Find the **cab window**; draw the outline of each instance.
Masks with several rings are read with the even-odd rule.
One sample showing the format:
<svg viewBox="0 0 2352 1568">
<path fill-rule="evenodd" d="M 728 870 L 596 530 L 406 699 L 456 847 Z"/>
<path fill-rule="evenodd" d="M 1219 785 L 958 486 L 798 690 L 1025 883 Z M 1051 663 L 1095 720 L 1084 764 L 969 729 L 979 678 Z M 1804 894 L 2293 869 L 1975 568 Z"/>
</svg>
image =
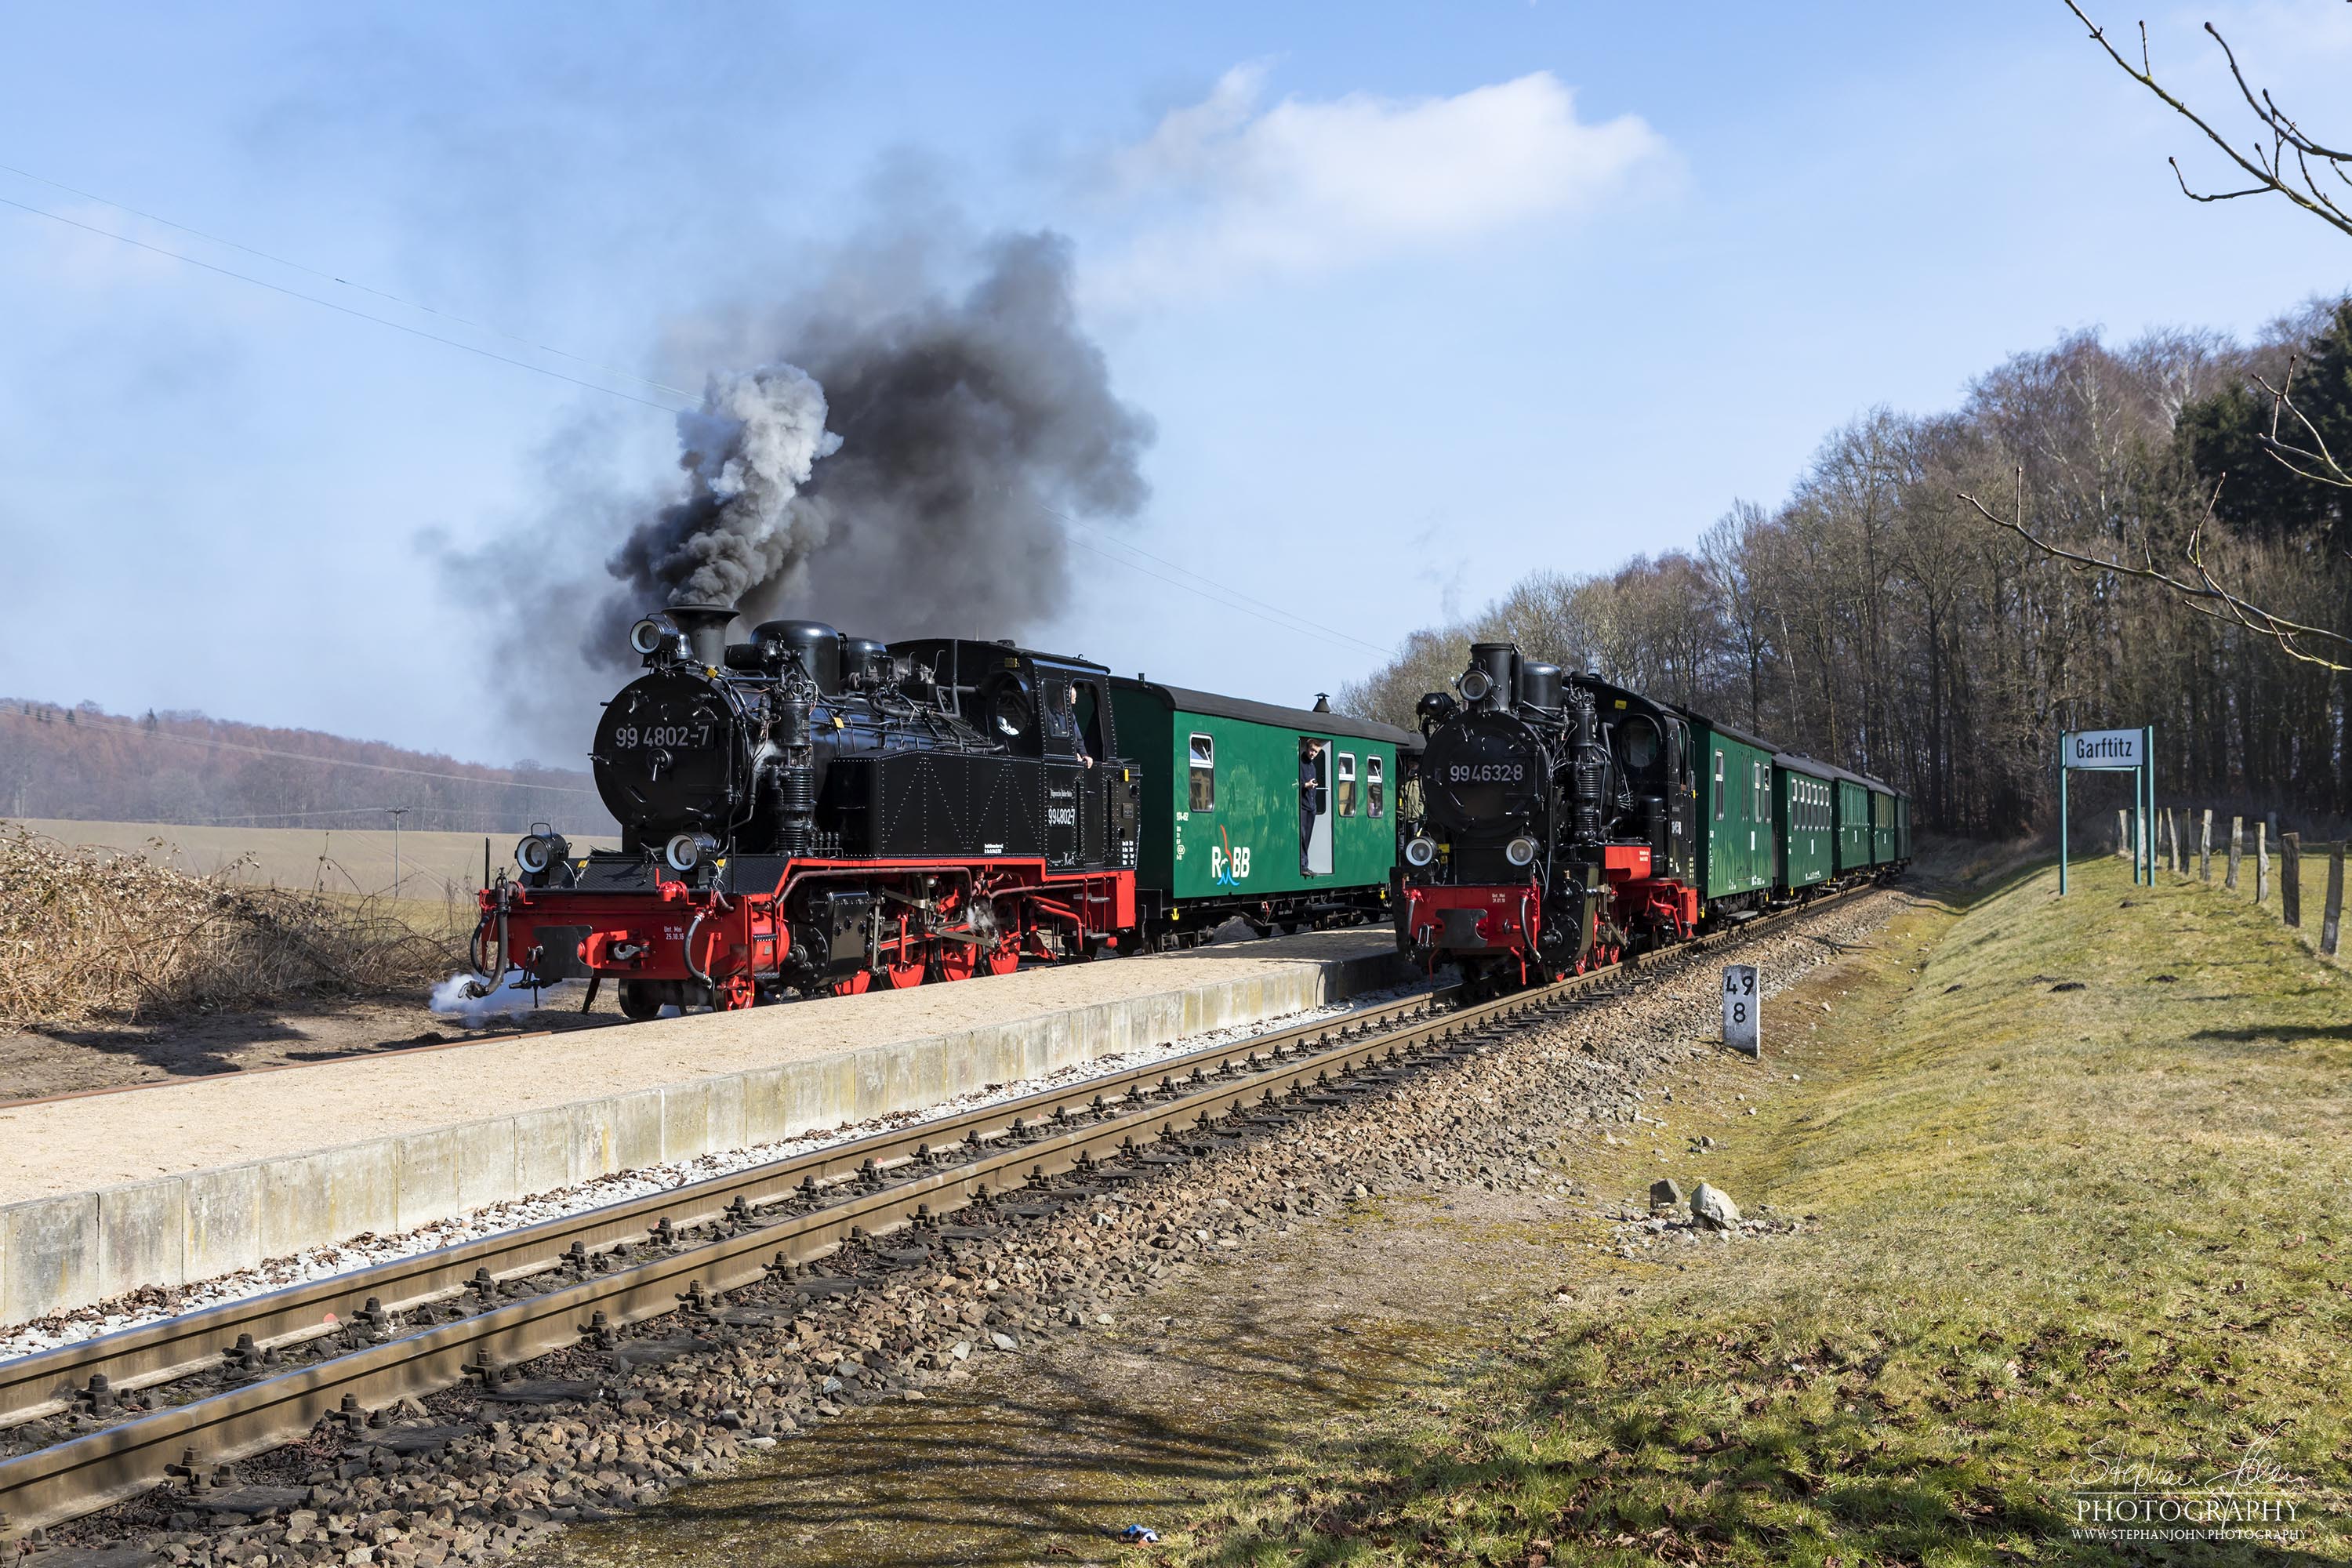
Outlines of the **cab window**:
<svg viewBox="0 0 2352 1568">
<path fill-rule="evenodd" d="M 1337 755 L 1337 775 L 1336 793 L 1338 816 L 1349 818 L 1356 815 L 1357 798 L 1357 758 L 1355 754 L 1341 752 Z"/>
<path fill-rule="evenodd" d="M 1384 784 L 1384 759 L 1377 755 L 1366 757 L 1365 768 L 1368 816 L 1374 818 L 1384 817 L 1386 809 Z"/>
<path fill-rule="evenodd" d="M 1207 734 L 1194 733 L 1190 736 L 1189 759 L 1189 808 L 1193 811 L 1213 810 L 1215 798 L 1213 740 Z"/>
</svg>

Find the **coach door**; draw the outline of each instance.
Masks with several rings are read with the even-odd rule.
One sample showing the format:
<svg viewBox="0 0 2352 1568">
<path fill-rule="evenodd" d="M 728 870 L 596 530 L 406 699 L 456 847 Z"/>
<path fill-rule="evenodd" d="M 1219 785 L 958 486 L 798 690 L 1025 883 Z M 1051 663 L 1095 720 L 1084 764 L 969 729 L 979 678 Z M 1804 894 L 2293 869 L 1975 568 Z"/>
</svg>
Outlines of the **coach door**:
<svg viewBox="0 0 2352 1568">
<path fill-rule="evenodd" d="M 1334 868 L 1332 803 L 1332 751 L 1328 743 L 1316 737 L 1299 737 L 1299 772 L 1298 802 L 1300 824 L 1302 872 L 1311 876 L 1330 876 Z"/>
</svg>

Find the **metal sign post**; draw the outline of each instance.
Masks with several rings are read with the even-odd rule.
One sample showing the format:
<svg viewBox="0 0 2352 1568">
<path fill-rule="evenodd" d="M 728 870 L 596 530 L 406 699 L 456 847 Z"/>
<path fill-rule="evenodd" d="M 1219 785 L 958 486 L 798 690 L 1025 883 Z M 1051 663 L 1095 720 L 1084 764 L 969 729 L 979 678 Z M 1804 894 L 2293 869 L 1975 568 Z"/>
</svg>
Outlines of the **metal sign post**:
<svg viewBox="0 0 2352 1568">
<path fill-rule="evenodd" d="M 1760 1058 L 1760 998 L 1758 986 L 1758 971 L 1753 965 L 1726 965 L 1723 983 L 1723 1038 L 1727 1047 Z"/>
<path fill-rule="evenodd" d="M 2154 883 L 2152 725 L 2137 729 L 2062 732 L 2060 746 L 2061 857 L 2058 892 L 2063 898 L 2068 890 L 2068 777 L 2072 771 L 2130 771 L 2134 776 L 2134 799 L 2131 850 L 2135 885 Z"/>
</svg>

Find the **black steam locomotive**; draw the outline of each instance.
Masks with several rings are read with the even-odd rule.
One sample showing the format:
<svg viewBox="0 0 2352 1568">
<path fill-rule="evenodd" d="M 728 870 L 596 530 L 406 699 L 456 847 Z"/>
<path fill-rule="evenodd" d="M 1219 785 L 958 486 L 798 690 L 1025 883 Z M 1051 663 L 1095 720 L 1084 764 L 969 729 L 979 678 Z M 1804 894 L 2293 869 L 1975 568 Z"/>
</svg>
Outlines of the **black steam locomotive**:
<svg viewBox="0 0 2352 1568">
<path fill-rule="evenodd" d="M 622 848 L 574 857 L 561 835 L 537 832 L 517 849 L 522 879 L 485 889 L 476 966 L 488 974 L 520 966 L 536 984 L 616 978 L 626 1014 L 647 1017 L 665 1005 L 743 1006 L 783 990 L 845 993 L 1014 969 L 1022 957 L 1087 952 L 1135 926 L 1136 771 L 1108 752 L 1106 669 L 998 643 L 929 638 L 889 647 L 803 619 L 762 623 L 747 642 L 728 643 L 729 608 L 680 605 L 636 624 L 630 637 L 646 669 L 605 706 L 591 753 L 598 792 L 623 828 Z"/>
<path fill-rule="evenodd" d="M 1401 949 L 1429 965 L 1455 962 L 1473 984 L 1518 984 L 1559 976 L 1696 934 L 1705 921 L 1730 920 L 1901 868 L 1909 854 L 1909 798 L 1883 783 L 1794 752 L 1693 710 L 1521 656 L 1514 644 L 1478 643 L 1454 694 L 1433 693 L 1422 700 L 1423 814 L 1403 838 L 1396 929 Z"/>
<path fill-rule="evenodd" d="M 1636 693 L 1522 656 L 1513 644 L 1481 643 L 1452 694 L 1429 693 L 1417 709 L 1427 744 L 1422 759 L 1423 816 L 1402 845 L 1397 925 L 1401 948 L 1428 963 L 1454 960 L 1471 982 L 1521 984 L 1614 962 L 1629 948 L 1693 928 L 1697 919 L 1692 865 L 1695 806 L 1688 778 L 1688 725 L 1677 712 Z"/>
</svg>

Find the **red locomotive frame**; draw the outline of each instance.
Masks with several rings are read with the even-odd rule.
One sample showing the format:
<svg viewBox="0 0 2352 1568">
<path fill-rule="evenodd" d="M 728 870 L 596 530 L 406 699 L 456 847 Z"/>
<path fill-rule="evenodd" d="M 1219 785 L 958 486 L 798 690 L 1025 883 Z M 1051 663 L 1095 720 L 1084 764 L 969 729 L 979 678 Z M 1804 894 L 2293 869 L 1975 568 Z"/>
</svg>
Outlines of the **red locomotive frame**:
<svg viewBox="0 0 2352 1568">
<path fill-rule="evenodd" d="M 1603 847 L 1603 879 L 1609 890 L 1607 939 L 1601 922 L 1601 904 L 1592 906 L 1576 964 L 1547 973 L 1538 946 L 1543 924 L 1543 893 L 1536 875 L 1514 884 L 1405 884 L 1405 932 L 1411 947 L 1426 953 L 1433 971 L 1442 952 L 1451 957 L 1476 951 L 1517 960 L 1522 984 L 1537 978 L 1556 978 L 1617 962 L 1624 956 L 1626 932 L 1645 931 L 1654 946 L 1685 940 L 1697 929 L 1699 900 L 1697 889 L 1675 879 L 1654 877 L 1654 851 L 1645 844 L 1616 844 Z M 1475 911 L 1475 948 L 1448 931 L 1448 911 Z"/>
<path fill-rule="evenodd" d="M 558 973 L 592 981 L 657 982 L 706 988 L 713 1006 L 725 1011 L 753 1005 L 762 982 L 775 980 L 792 938 L 785 907 L 809 881 L 839 879 L 878 896 L 878 913 L 870 938 L 871 964 L 832 984 L 834 994 L 862 994 L 878 982 L 888 989 L 1014 970 L 1024 957 L 1054 960 L 1088 954 L 1103 946 L 1124 947 L 1139 933 L 1134 870 L 1055 871 L 1041 858 L 915 858 L 886 861 L 810 858 L 791 860 L 774 887 L 755 892 L 693 887 L 663 874 L 655 892 L 528 887 L 504 880 L 482 892 L 473 955 L 481 973 Z M 550 940 L 572 946 L 570 954 L 549 954 Z"/>
</svg>

